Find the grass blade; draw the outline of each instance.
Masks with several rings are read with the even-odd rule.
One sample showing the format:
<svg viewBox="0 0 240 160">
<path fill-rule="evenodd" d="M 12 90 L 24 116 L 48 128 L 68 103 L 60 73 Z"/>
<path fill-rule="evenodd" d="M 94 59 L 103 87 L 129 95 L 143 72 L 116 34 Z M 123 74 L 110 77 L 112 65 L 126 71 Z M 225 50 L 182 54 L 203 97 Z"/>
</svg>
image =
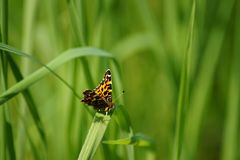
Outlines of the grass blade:
<svg viewBox="0 0 240 160">
<path fill-rule="evenodd" d="M 123 105 L 117 105 L 115 110 L 114 111 L 115 114 L 112 116 L 113 120 L 117 123 L 119 128 L 122 133 L 127 133 L 123 135 L 126 136 L 133 137 L 133 130 L 131 122 L 129 115 L 127 111 L 124 107 Z M 126 146 L 127 154 L 127 158 L 130 160 L 134 160 L 135 158 L 135 146 L 133 145 L 128 145 Z"/>
<path fill-rule="evenodd" d="M 9 159 L 14 160 L 16 159 L 16 156 L 14 146 L 13 132 L 12 125 L 9 121 L 10 120 L 6 120 L 4 126 L 4 133 L 5 131 L 4 137 L 6 141 L 7 150 L 8 150 Z M 7 117 L 4 118 L 7 119 Z"/>
<path fill-rule="evenodd" d="M 240 23 L 239 18 L 238 20 L 240 14 L 239 9 L 240 5 L 239 1 L 235 1 L 235 14 L 236 12 L 235 19 L 235 23 L 234 27 L 235 33 L 232 39 L 233 39 L 233 53 L 232 64 L 229 78 L 230 78 L 229 82 L 228 97 L 226 116 L 224 135 L 223 139 L 222 156 L 222 160 L 232 160 L 237 159 L 238 155 L 237 154 L 238 152 L 237 147 L 238 149 L 239 132 L 238 134 L 239 128 L 238 130 L 239 122 L 239 108 L 240 100 L 239 102 L 240 90 L 240 83 L 239 85 L 240 79 L 239 69 L 240 67 L 240 49 L 239 45 L 240 39 L 240 34 L 239 27 Z"/>
<path fill-rule="evenodd" d="M 39 132 L 44 145 L 45 145 L 45 150 L 47 147 L 47 143 L 45 133 L 43 127 L 43 125 L 38 112 L 37 109 L 37 107 L 29 90 L 27 89 L 26 89 L 22 91 L 22 93 L 27 104 L 28 104 L 29 110 L 36 126 Z M 21 81 L 23 78 L 23 77 L 19 69 L 13 59 L 9 55 L 9 63 L 11 67 L 15 78 L 17 82 Z M 14 96 L 13 94 L 12 96 Z"/>
<path fill-rule="evenodd" d="M 95 153 L 97 148 L 101 141 L 109 122 L 110 122 L 111 118 L 110 115 L 104 115 L 100 113 L 96 113 L 95 117 L 94 118 L 84 143 L 78 158 L 78 160 L 85 160 L 92 159 Z"/>
<path fill-rule="evenodd" d="M 180 85 L 180 89 L 179 93 L 177 110 L 176 117 L 176 121 L 175 132 L 173 148 L 172 156 L 172 160 L 179 160 L 180 158 L 182 146 L 182 138 L 184 128 L 183 123 L 184 125 L 184 111 L 185 109 L 188 105 L 189 95 L 188 97 L 189 89 L 189 79 L 190 63 L 192 48 L 193 34 L 195 18 L 195 1 L 193 1 L 191 15 L 190 21 L 189 34 L 187 38 L 187 41 L 186 50 L 184 54 L 184 58 L 181 76 Z"/>
<path fill-rule="evenodd" d="M 3 134 L 2 132 L 3 138 L 3 149 L 2 154 L 3 154 L 2 158 L 5 159 L 10 158 L 8 159 L 15 160 L 16 158 L 15 150 L 14 146 L 14 142 L 13 129 L 12 122 L 10 114 L 10 109 L 6 103 L 4 106 L 4 108 L 2 108 L 3 120 Z M 1 23 L 2 27 L 0 31 L 2 31 L 0 34 L 1 35 L 0 40 L 0 42 L 8 43 L 8 2 L 9 1 L 5 0 L 0 1 L 2 2 L 0 7 L 1 9 Z M 0 51 L 0 66 L 1 64 L 0 74 L 2 78 L 1 80 L 2 82 L 3 87 L 2 87 L 4 91 L 8 88 L 8 56 L 4 54 L 8 52 L 2 51 Z"/>
<path fill-rule="evenodd" d="M 53 70 L 67 62 L 76 58 L 89 56 L 93 56 L 104 57 L 113 58 L 111 54 L 105 51 L 96 48 L 86 47 L 82 47 L 84 48 L 79 48 L 71 49 L 66 51 L 46 65 L 46 66 L 52 70 Z M 8 90 L 1 94 L 0 99 L 0 105 L 4 103 L 15 95 L 27 88 L 45 76 L 50 73 L 49 69 L 45 68 L 47 67 L 42 67 L 18 83 L 8 89 Z M 1 50 L 1 45 L 0 48 Z"/>
<path fill-rule="evenodd" d="M 186 117 L 186 123 L 185 138 L 188 138 L 188 141 L 186 141 L 186 153 L 184 159 L 195 159 L 196 150 L 198 146 L 199 138 L 200 131 L 205 108 L 208 100 L 208 96 L 211 92 L 211 88 L 213 84 L 213 78 L 219 58 L 221 49 L 224 41 L 226 24 L 229 22 L 230 16 L 231 11 L 233 7 L 233 1 L 228 3 L 228 10 L 225 10 L 223 17 L 224 17 L 224 21 L 223 25 L 212 28 L 211 33 L 208 38 L 207 44 L 204 53 L 200 66 L 199 73 L 193 88 L 191 95 L 190 105 L 188 113 Z M 220 6 L 217 12 L 220 14 L 222 11 Z M 224 3 L 221 4 L 224 5 Z"/>
<path fill-rule="evenodd" d="M 136 134 L 128 138 L 119 139 L 115 140 L 110 140 L 104 141 L 102 142 L 106 144 L 117 145 L 133 145 L 141 147 L 153 147 L 153 140 L 149 137 L 143 134 L 139 133 Z"/>
</svg>

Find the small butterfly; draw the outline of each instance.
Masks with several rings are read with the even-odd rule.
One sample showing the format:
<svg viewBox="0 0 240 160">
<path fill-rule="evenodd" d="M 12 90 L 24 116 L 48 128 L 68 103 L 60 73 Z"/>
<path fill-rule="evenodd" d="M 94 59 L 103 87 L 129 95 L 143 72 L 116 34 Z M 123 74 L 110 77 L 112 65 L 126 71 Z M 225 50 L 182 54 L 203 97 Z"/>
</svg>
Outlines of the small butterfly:
<svg viewBox="0 0 240 160">
<path fill-rule="evenodd" d="M 114 104 L 112 102 L 112 79 L 110 70 L 108 69 L 105 73 L 104 77 L 100 84 L 94 89 L 92 90 L 86 90 L 83 92 L 84 96 L 84 98 L 80 101 L 88 105 L 90 105 L 94 107 L 94 109 L 101 113 L 108 113 L 112 109 Z"/>
</svg>

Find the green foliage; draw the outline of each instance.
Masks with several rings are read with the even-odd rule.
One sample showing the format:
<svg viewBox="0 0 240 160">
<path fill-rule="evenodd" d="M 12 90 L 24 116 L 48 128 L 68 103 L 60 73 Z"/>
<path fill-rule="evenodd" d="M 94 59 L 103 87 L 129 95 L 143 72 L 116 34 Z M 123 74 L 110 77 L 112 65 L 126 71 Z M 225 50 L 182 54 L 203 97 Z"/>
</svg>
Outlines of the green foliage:
<svg viewBox="0 0 240 160">
<path fill-rule="evenodd" d="M 96 151 L 98 147 L 98 146 L 101 142 L 102 138 L 109 123 L 111 119 L 110 115 L 104 115 L 101 113 L 96 113 L 95 117 L 94 117 L 93 121 L 86 138 L 82 147 L 81 151 L 79 155 L 78 160 L 87 159 L 91 159 L 93 158 Z"/>
<path fill-rule="evenodd" d="M 113 140 L 103 141 L 103 143 L 108 144 L 116 144 L 133 145 L 143 147 L 152 147 L 153 145 L 153 140 L 150 138 L 142 134 L 137 134 L 135 135 L 134 135 L 128 138 Z"/>
<path fill-rule="evenodd" d="M 239 145 L 239 106 L 240 80 L 239 75 L 240 53 L 239 10 L 240 4 L 239 0 L 185 1 L 151 0 L 104 0 L 100 1 L 88 0 L 46 0 L 40 1 L 34 0 L 12 1 L 0 0 L 0 135 L 0 159 L 89 159 L 148 159 L 169 159 L 178 160 L 211 159 L 234 160 L 240 158 Z M 104 73 L 109 67 L 112 71 L 113 83 L 113 100 L 116 106 L 111 116 L 98 114 L 90 107 L 81 104 L 82 92 L 86 89 L 92 89 L 98 85 Z M 100 117 L 108 118 L 107 123 L 103 121 L 94 121 Z M 124 89 L 125 93 L 119 97 Z"/>
</svg>

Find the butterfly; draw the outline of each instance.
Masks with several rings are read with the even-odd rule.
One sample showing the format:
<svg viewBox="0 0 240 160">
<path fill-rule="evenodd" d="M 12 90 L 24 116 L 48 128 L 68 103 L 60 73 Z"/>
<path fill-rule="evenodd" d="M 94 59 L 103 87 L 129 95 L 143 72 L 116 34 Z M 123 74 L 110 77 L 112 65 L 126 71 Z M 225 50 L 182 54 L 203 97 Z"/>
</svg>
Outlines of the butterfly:
<svg viewBox="0 0 240 160">
<path fill-rule="evenodd" d="M 91 90 L 86 90 L 83 92 L 84 98 L 80 101 L 88 105 L 93 106 L 96 111 L 102 113 L 107 113 L 112 110 L 114 105 L 112 102 L 112 79 L 110 69 L 108 69 L 105 73 L 103 80 L 101 82 L 95 89 Z"/>
</svg>

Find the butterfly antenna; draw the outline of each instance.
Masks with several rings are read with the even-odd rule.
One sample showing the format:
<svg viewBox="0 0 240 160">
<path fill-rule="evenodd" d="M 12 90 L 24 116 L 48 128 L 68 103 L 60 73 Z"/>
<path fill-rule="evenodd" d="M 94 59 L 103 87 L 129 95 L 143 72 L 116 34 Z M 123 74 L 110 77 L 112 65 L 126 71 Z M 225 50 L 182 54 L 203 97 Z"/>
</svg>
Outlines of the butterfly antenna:
<svg viewBox="0 0 240 160">
<path fill-rule="evenodd" d="M 125 92 L 123 89 L 122 93 L 119 94 L 114 100 L 114 102 L 117 102 L 118 99 L 119 101 L 119 99 Z"/>
</svg>

